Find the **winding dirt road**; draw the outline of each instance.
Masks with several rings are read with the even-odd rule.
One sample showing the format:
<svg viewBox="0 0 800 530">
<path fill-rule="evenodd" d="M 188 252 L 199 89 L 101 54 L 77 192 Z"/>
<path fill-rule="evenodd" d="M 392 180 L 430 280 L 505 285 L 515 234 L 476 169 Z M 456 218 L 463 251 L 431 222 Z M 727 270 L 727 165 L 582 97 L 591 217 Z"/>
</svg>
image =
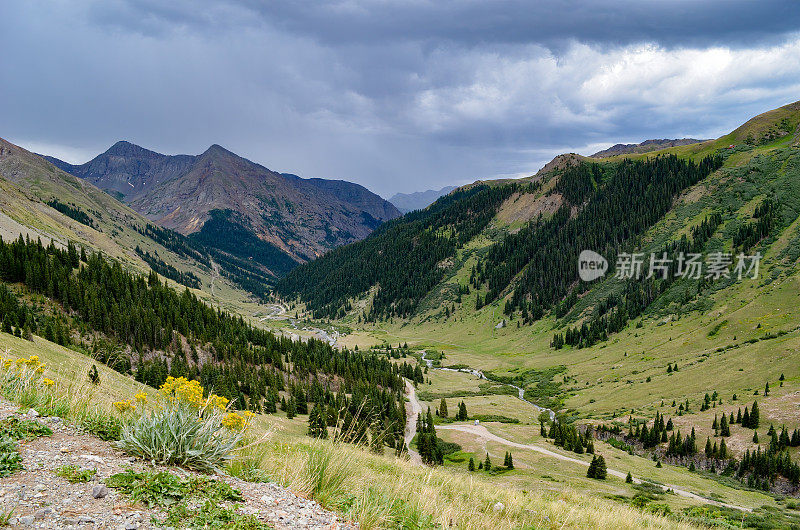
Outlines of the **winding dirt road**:
<svg viewBox="0 0 800 530">
<path fill-rule="evenodd" d="M 534 451 L 559 460 L 576 464 L 581 466 L 588 467 L 589 463 L 582 460 L 564 455 L 538 445 L 518 443 L 489 432 L 484 425 L 455 424 L 457 425 L 440 425 L 435 428 L 439 430 L 452 430 L 470 434 L 482 440 L 489 440 L 519 449 Z M 417 397 L 414 385 L 406 379 L 406 395 L 408 399 L 407 416 L 407 423 L 405 431 L 405 441 L 409 449 L 409 456 L 412 463 L 423 465 L 418 453 L 410 449 L 410 443 L 416 433 L 417 418 L 422 411 L 422 406 Z M 663 487 L 671 490 L 677 495 L 714 505 L 750 512 L 751 508 L 726 503 L 713 500 L 669 484 L 658 484 Z M 624 480 L 628 474 L 608 468 L 607 473 Z M 633 477 L 633 482 L 637 484 L 642 483 L 641 479 Z"/>
<path fill-rule="evenodd" d="M 437 427 L 438 430 L 452 430 L 471 434 L 481 439 L 494 441 L 511 447 L 534 451 L 559 460 L 574 463 L 586 467 L 590 464 L 585 461 L 567 456 L 537 445 L 517 443 L 494 434 L 490 432 L 482 425 L 442 425 Z M 675 494 L 707 503 L 749 512 L 753 510 L 746 507 L 719 502 L 679 488 L 669 484 L 662 484 L 662 486 L 672 490 Z M 619 471 L 608 468 L 607 472 L 611 475 L 622 479 L 626 478 L 627 474 Z M 643 481 L 633 477 L 633 482 L 638 484 Z"/>
</svg>

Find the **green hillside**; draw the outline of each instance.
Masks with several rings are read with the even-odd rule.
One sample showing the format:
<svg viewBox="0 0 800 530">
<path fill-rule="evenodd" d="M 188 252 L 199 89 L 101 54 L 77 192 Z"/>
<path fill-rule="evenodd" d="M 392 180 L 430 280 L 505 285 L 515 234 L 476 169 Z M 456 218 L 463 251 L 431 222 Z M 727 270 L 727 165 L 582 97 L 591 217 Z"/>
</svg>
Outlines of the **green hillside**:
<svg viewBox="0 0 800 530">
<path fill-rule="evenodd" d="M 796 355 L 800 344 L 796 298 L 799 285 L 800 229 L 800 104 L 795 103 L 756 117 L 717 140 L 641 154 L 613 157 L 594 163 L 575 157 L 561 161 L 528 180 L 542 183 L 534 188 L 512 188 L 503 182 L 494 187 L 510 191 L 484 228 L 437 263 L 438 285 L 421 295 L 409 313 L 371 311 L 386 286 L 385 280 L 339 300 L 311 297 L 288 281 L 279 284 L 282 293 L 312 316 L 328 303 L 325 313 L 353 329 L 343 342 L 349 345 L 400 344 L 444 353 L 441 365 L 479 369 L 496 382 L 510 381 L 524 389 L 527 400 L 552 408 L 578 424 L 620 429 L 617 438 L 630 442 L 640 456 L 664 459 L 685 469 L 690 465 L 719 473 L 731 457 L 741 469 L 732 475 L 747 486 L 778 492 L 797 491 L 794 466 L 774 475 L 760 475 L 744 457 L 755 451 L 798 462 L 798 446 L 780 441 L 784 426 L 789 439 L 800 426 L 795 411 L 800 404 L 800 370 Z M 433 407 L 441 396 L 466 400 L 486 415 L 507 416 L 516 408 L 498 396 L 499 387 L 483 383 L 477 388 L 467 375 L 454 381 L 436 370 L 430 377 L 433 389 L 424 394 Z M 731 254 L 730 277 L 675 278 L 677 263 L 670 263 L 667 278 L 645 278 L 650 254 L 670 253 Z M 669 439 L 647 448 L 630 436 L 657 416 L 665 415 L 685 436 L 694 429 L 697 452 L 670 454 Z M 591 284 L 577 280 L 577 253 L 588 247 L 609 259 L 610 272 Z M 762 412 L 759 429 L 731 426 L 729 436 L 719 437 L 719 420 L 724 410 L 727 422 L 755 402 Z M 646 255 L 641 281 L 614 278 L 617 255 L 634 252 Z M 762 254 L 758 278 L 737 277 L 734 267 L 737 254 Z M 703 454 L 707 437 L 712 445 L 727 441 L 724 464 Z M 486 424 L 514 440 L 527 435 L 523 426 Z M 331 263 L 324 259 L 298 268 L 292 275 L 304 277 Z M 348 268 L 345 246 L 336 257 L 358 279 L 359 267 Z M 535 424 L 535 410 L 519 419 Z M 772 443 L 771 424 L 780 440 Z M 711 428 L 716 414 L 718 429 Z"/>
</svg>

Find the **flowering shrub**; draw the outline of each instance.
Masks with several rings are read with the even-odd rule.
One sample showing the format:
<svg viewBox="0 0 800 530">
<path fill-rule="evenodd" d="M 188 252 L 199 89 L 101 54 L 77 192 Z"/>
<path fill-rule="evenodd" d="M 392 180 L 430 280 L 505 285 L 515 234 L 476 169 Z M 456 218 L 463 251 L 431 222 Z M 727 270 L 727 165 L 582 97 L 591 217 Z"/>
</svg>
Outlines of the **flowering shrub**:
<svg viewBox="0 0 800 530">
<path fill-rule="evenodd" d="M 124 419 L 122 432 L 117 446 L 129 454 L 160 464 L 177 465 L 202 471 L 214 471 L 221 464 L 230 458 L 230 454 L 241 439 L 249 425 L 252 413 L 228 412 L 229 399 L 205 391 L 199 382 L 181 377 L 169 377 L 159 390 L 157 399 L 151 405 L 145 392 L 138 392 L 133 399 L 113 403 Z"/>
<path fill-rule="evenodd" d="M 30 392 L 33 388 L 38 386 L 51 387 L 56 383 L 53 380 L 43 377 L 45 366 L 36 355 L 31 355 L 28 359 L 20 358 L 14 359 L 9 357 L 5 358 L 0 357 L 0 362 L 2 366 L 2 374 L 0 374 L 0 385 L 6 394 L 16 395 L 23 393 Z M 9 355 L 10 351 L 6 349 L 5 354 Z"/>
</svg>

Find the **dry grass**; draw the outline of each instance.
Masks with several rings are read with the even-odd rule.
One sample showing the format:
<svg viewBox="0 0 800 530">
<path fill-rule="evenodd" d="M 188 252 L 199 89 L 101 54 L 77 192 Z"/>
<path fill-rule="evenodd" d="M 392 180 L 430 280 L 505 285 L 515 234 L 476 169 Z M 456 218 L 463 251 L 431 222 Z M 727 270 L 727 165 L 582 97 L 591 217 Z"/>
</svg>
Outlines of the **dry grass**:
<svg viewBox="0 0 800 530">
<path fill-rule="evenodd" d="M 468 529 L 528 528 L 695 528 L 676 519 L 647 514 L 625 505 L 579 494 L 567 488 L 560 492 L 544 491 L 527 492 L 498 486 L 476 476 L 467 476 L 450 472 L 441 468 L 418 467 L 404 460 L 375 455 L 358 446 L 306 439 L 272 440 L 251 446 L 240 458 L 260 460 L 262 468 L 270 479 L 298 493 L 315 499 L 325 506 L 339 511 L 366 529 L 381 528 L 417 528 L 440 527 Z"/>
</svg>

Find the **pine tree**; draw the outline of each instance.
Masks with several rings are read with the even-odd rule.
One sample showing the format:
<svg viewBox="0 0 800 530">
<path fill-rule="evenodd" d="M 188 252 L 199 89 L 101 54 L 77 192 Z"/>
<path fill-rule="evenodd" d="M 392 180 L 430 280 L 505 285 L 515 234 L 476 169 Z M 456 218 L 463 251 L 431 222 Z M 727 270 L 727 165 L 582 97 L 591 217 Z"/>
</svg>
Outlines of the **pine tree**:
<svg viewBox="0 0 800 530">
<path fill-rule="evenodd" d="M 100 378 L 99 373 L 97 367 L 93 364 L 88 373 L 88 377 L 90 382 L 95 385 L 99 385 L 100 383 Z"/>
<path fill-rule="evenodd" d="M 466 421 L 468 420 L 468 416 L 467 409 L 465 404 L 462 400 L 459 405 L 459 410 L 457 415 L 456 420 L 461 421 Z"/>
<path fill-rule="evenodd" d="M 468 471 L 475 471 L 475 467 L 474 458 L 472 457 L 470 457 L 468 464 Z"/>
<path fill-rule="evenodd" d="M 754 431 L 753 437 L 752 439 L 753 443 L 754 443 L 758 444 L 759 442 L 758 434 L 757 431 Z"/>
<path fill-rule="evenodd" d="M 594 478 L 602 480 L 606 479 L 607 475 L 607 468 L 605 460 L 602 455 L 597 455 L 597 463 L 595 472 L 595 476 Z"/>
<path fill-rule="evenodd" d="M 633 483 L 633 478 L 630 472 L 628 472 L 626 477 L 625 482 L 629 484 Z"/>
<path fill-rule="evenodd" d="M 486 457 L 484 463 L 484 470 L 489 471 L 491 471 L 491 460 L 488 453 L 486 453 Z"/>
<path fill-rule="evenodd" d="M 443 418 L 448 418 L 448 413 L 447 404 L 445 398 L 441 398 L 439 409 L 439 416 Z"/>
<path fill-rule="evenodd" d="M 722 437 L 726 437 L 731 435 L 729 425 L 726 414 L 723 414 L 722 417 L 720 424 L 720 434 Z"/>
<path fill-rule="evenodd" d="M 308 431 L 308 435 L 315 438 L 326 439 L 328 438 L 327 424 L 327 416 L 324 404 L 319 403 L 314 405 L 309 416 L 308 423 L 309 424 Z"/>
<path fill-rule="evenodd" d="M 749 427 L 752 429 L 758 429 L 760 422 L 760 415 L 757 403 L 755 400 L 750 411 L 750 418 Z"/>
</svg>

